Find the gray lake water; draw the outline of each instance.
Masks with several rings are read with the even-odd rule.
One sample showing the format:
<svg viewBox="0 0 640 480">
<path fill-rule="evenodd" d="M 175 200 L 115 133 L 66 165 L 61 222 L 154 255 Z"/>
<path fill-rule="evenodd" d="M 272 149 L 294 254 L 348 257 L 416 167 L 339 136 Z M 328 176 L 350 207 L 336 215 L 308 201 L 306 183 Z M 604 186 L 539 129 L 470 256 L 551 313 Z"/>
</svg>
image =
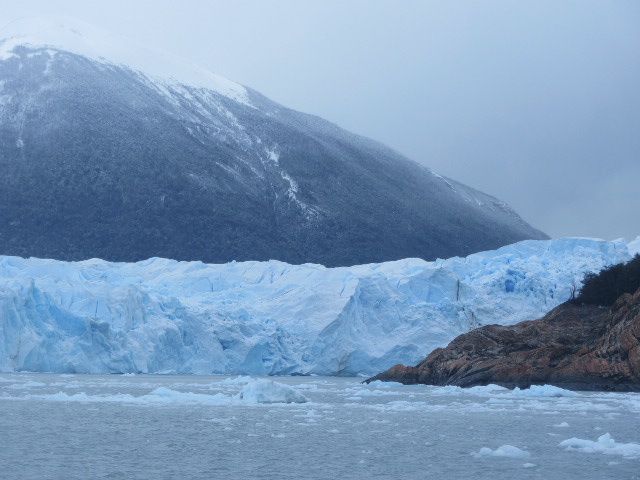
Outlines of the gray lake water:
<svg viewBox="0 0 640 480">
<path fill-rule="evenodd" d="M 376 478 L 403 479 L 640 479 L 640 394 L 575 394 L 549 389 L 515 392 L 489 387 L 467 390 L 448 387 L 404 386 L 393 384 L 360 385 L 359 379 L 315 377 L 279 377 L 270 379 L 290 386 L 309 400 L 305 403 L 275 404 L 256 403 L 238 395 L 252 379 L 245 377 L 162 376 L 114 376 L 30 374 L 0 374 L 0 478 L 7 479 L 366 479 Z"/>
</svg>

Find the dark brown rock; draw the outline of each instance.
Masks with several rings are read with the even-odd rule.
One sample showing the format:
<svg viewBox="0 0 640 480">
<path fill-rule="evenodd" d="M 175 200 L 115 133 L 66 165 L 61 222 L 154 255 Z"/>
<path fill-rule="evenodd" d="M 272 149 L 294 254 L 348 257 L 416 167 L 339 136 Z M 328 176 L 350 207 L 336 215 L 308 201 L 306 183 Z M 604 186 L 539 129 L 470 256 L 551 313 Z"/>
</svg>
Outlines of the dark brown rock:
<svg viewBox="0 0 640 480">
<path fill-rule="evenodd" d="M 509 388 L 518 387 L 525 388 L 535 384 L 550 384 L 565 388 L 579 390 L 640 391 L 640 289 L 633 295 L 624 293 L 611 308 L 567 303 L 553 310 L 540 320 L 527 321 L 511 326 L 488 325 L 457 337 L 447 347 L 434 350 L 425 360 L 413 367 L 397 365 L 369 380 L 397 381 L 407 384 L 457 385 L 463 387 L 491 384 L 498 384 Z"/>
</svg>

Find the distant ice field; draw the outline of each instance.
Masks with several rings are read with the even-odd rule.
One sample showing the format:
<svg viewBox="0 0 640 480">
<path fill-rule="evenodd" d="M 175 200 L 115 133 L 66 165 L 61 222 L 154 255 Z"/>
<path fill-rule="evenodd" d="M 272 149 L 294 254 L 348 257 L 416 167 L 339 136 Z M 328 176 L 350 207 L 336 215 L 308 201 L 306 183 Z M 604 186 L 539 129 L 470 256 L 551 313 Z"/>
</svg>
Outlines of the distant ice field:
<svg viewBox="0 0 640 480">
<path fill-rule="evenodd" d="M 413 386 L 376 382 L 366 386 L 351 378 L 319 377 L 236 377 L 224 376 L 7 374 L 0 374 L 0 462 L 3 478 L 76 479 L 249 478 L 272 479 L 464 478 L 485 479 L 635 479 L 640 471 L 640 394 L 570 392 L 549 385 L 513 392 L 496 386 L 472 388 Z"/>
</svg>

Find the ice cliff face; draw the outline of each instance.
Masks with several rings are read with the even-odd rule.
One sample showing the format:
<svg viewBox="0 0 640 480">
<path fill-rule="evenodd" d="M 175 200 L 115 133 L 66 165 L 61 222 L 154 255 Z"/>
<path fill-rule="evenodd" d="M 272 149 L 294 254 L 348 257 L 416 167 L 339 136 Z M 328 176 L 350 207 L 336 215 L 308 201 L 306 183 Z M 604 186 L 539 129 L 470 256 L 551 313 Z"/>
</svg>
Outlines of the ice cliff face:
<svg viewBox="0 0 640 480">
<path fill-rule="evenodd" d="M 8 24 L 0 34 L 0 254 L 76 260 L 98 257 L 114 261 L 134 261 L 155 257 L 212 262 L 277 259 L 291 263 L 315 262 L 330 266 L 351 265 L 413 257 L 429 259 L 469 254 L 530 238 L 545 238 L 501 201 L 436 174 L 373 141 L 351 134 L 322 119 L 287 109 L 252 90 L 207 71 L 123 41 L 88 25 L 66 19 L 31 19 Z"/>
<path fill-rule="evenodd" d="M 276 261 L 227 263 L 216 265 L 156 258 L 136 263 L 112 263 L 93 259 L 78 263 L 0 256 L 0 369 L 63 372 L 150 372 L 278 374 L 306 373 L 327 374 L 374 374 L 397 363 L 415 364 L 432 350 L 472 328 L 489 323 L 508 324 L 539 317 L 569 297 L 573 285 L 579 286 L 583 273 L 629 259 L 640 244 L 583 239 L 564 239 L 547 241 L 525 241 L 493 251 L 432 262 L 413 259 L 351 267 L 329 268 L 312 264 L 295 266 Z"/>
</svg>

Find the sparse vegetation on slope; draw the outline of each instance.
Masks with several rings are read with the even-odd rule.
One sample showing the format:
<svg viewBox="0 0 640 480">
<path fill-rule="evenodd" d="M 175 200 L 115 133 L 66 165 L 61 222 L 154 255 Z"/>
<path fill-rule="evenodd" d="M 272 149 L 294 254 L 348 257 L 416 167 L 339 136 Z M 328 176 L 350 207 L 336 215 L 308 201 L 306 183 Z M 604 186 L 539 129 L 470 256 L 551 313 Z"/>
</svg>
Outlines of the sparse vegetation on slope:
<svg viewBox="0 0 640 480">
<path fill-rule="evenodd" d="M 583 286 L 574 301 L 576 304 L 585 304 L 605 306 L 611 306 L 623 293 L 633 293 L 640 288 L 640 255 L 636 255 L 633 259 L 628 262 L 613 265 L 602 270 L 598 273 L 589 273 L 585 275 Z"/>
</svg>

